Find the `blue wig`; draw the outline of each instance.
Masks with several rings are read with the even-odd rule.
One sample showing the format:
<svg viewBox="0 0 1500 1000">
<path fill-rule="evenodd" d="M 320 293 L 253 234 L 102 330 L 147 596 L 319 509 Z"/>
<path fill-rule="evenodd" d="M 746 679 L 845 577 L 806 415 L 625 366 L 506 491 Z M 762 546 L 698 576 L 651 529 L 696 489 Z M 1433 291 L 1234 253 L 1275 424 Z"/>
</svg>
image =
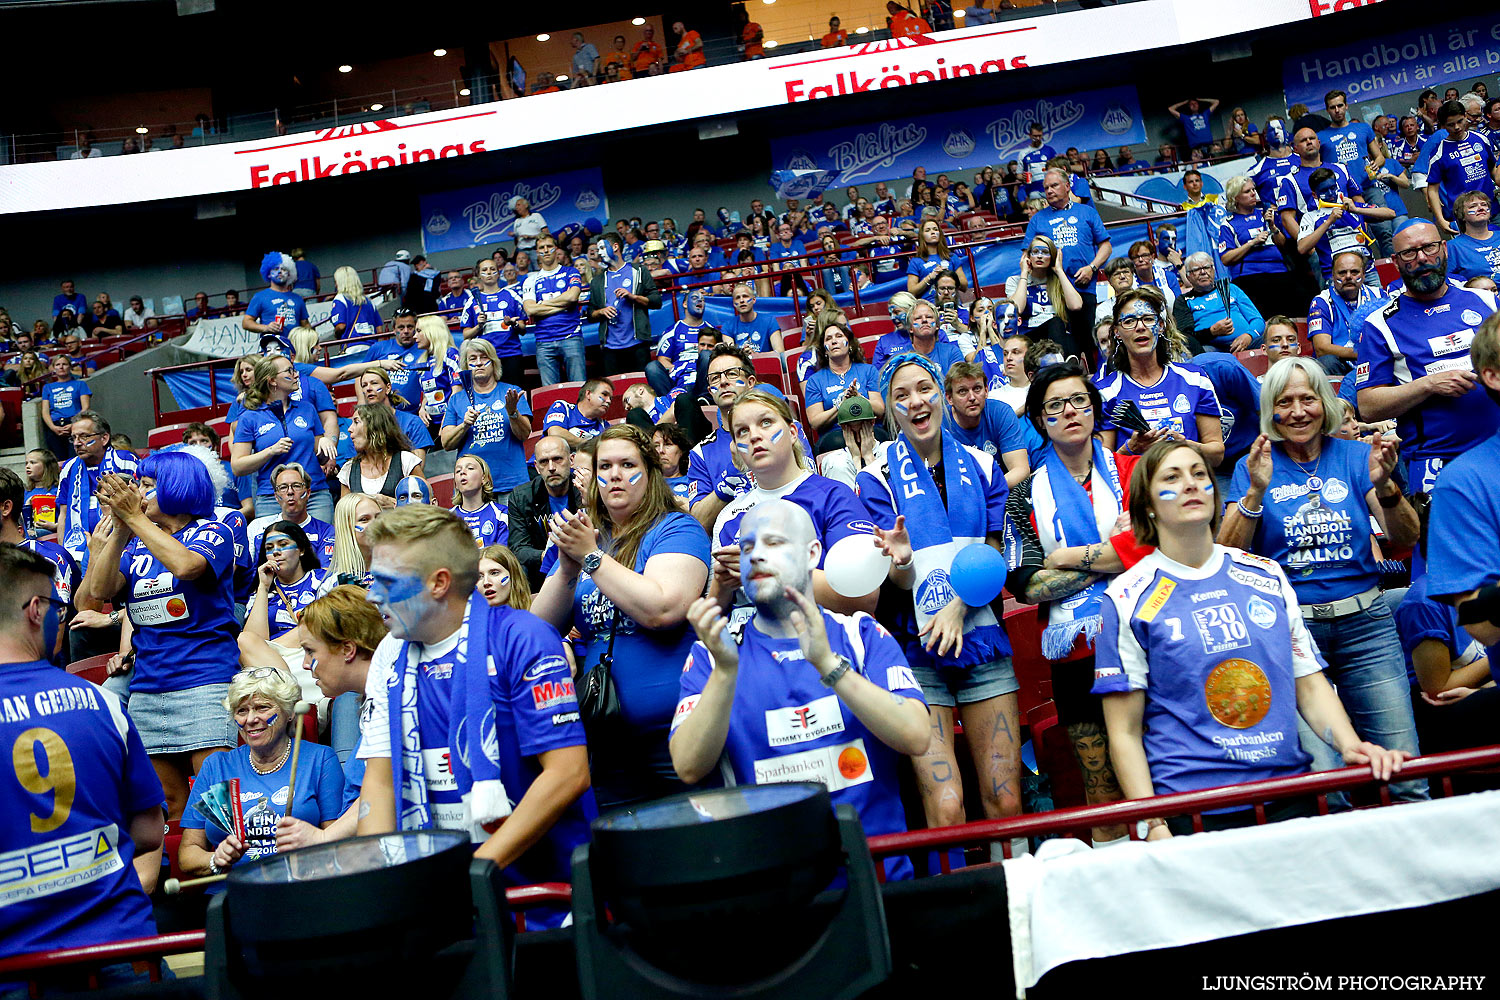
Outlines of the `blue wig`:
<svg viewBox="0 0 1500 1000">
<path fill-rule="evenodd" d="M 210 476 L 199 459 L 179 451 L 151 454 L 139 465 L 139 476 L 155 480 L 157 504 L 162 513 L 175 516 L 185 514 L 198 518 L 212 518 L 215 506 L 215 496 Z"/>
<path fill-rule="evenodd" d="M 287 254 L 277 251 L 272 251 L 265 255 L 260 266 L 260 275 L 271 284 L 280 285 L 289 284 L 296 279 L 297 273 L 295 261 Z"/>
</svg>

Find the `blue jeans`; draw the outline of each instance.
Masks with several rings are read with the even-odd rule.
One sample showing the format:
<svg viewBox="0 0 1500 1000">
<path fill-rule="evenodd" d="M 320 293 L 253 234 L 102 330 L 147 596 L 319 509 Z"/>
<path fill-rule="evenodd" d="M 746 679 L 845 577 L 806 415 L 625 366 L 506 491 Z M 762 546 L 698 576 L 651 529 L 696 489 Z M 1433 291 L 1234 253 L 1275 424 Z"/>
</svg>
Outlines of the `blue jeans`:
<svg viewBox="0 0 1500 1000">
<path fill-rule="evenodd" d="M 585 379 L 585 366 L 584 345 L 581 337 L 575 335 L 556 341 L 536 344 L 536 353 L 540 381 L 543 387 L 557 384 L 563 381 L 581 381 Z M 567 379 L 560 377 L 565 366 Z"/>
<path fill-rule="evenodd" d="M 1368 609 L 1330 621 L 1306 620 L 1307 628 L 1329 666 L 1324 675 L 1335 688 L 1359 738 L 1389 749 L 1405 750 L 1415 756 L 1419 751 L 1411 697 L 1400 640 L 1389 605 L 1379 598 Z M 1299 718 L 1299 732 L 1303 749 L 1313 756 L 1312 771 L 1336 770 L 1345 766 L 1338 753 Z M 1392 797 L 1406 802 L 1428 799 L 1426 781 L 1392 782 Z M 1340 800 L 1346 805 L 1345 795 L 1330 796 L 1330 804 Z"/>
</svg>

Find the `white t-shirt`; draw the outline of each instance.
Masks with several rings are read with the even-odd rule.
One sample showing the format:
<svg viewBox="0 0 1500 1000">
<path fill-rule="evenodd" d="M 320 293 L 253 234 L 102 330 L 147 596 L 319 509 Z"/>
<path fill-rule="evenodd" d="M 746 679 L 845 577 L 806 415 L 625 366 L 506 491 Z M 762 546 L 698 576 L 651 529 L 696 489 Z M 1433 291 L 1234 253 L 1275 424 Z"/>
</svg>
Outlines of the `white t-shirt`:
<svg viewBox="0 0 1500 1000">
<path fill-rule="evenodd" d="M 532 212 L 525 217 L 514 219 L 512 229 L 516 244 L 517 250 L 530 250 L 534 248 L 538 237 L 542 234 L 543 230 L 548 228 L 544 217 L 539 212 Z"/>
<path fill-rule="evenodd" d="M 102 154 L 99 149 L 95 147 L 90 147 L 87 153 L 80 149 L 76 150 L 71 154 L 70 159 L 74 159 L 99 158 Z"/>
<path fill-rule="evenodd" d="M 991 388 L 987 394 L 988 398 L 997 400 L 1011 407 L 1019 417 L 1023 414 L 1029 386 L 1016 387 L 1007 383 L 997 388 Z"/>
<path fill-rule="evenodd" d="M 154 311 L 148 307 L 144 307 L 143 311 L 138 312 L 132 309 L 127 309 L 121 314 L 127 326 L 140 328 L 145 326 L 147 321 L 155 318 Z"/>
<path fill-rule="evenodd" d="M 404 451 L 399 454 L 401 465 L 401 478 L 411 475 L 411 470 L 421 463 L 422 459 L 413 452 Z M 352 488 L 350 484 L 350 471 L 352 466 L 360 460 L 356 457 L 348 462 L 339 470 L 338 477 L 341 484 L 347 489 Z M 373 480 L 363 479 L 362 484 L 367 487 L 375 484 Z"/>
</svg>

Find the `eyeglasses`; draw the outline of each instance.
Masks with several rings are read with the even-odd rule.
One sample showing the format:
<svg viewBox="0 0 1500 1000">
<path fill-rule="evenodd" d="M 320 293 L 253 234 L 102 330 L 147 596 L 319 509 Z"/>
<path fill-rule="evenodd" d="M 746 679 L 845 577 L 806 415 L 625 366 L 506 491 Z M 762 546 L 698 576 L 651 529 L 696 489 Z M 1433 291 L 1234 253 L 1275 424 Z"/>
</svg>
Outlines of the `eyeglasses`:
<svg viewBox="0 0 1500 1000">
<path fill-rule="evenodd" d="M 38 600 L 42 600 L 61 611 L 68 607 L 68 602 L 55 596 L 43 594 L 37 594 L 25 601 L 20 607 L 23 611 L 28 610 L 34 601 Z"/>
<path fill-rule="evenodd" d="M 1441 254 L 1443 247 L 1442 241 L 1435 241 L 1416 247 L 1394 252 L 1391 256 L 1404 263 L 1410 263 L 1416 260 L 1419 255 L 1432 258 L 1436 258 Z"/>
<path fill-rule="evenodd" d="M 295 495 L 308 492 L 309 488 L 306 484 L 299 482 L 295 483 L 282 484 L 275 487 L 276 494 L 291 495 Z"/>
<path fill-rule="evenodd" d="M 1211 273 L 1215 270 L 1212 265 L 1205 265 L 1188 269 L 1187 273 L 1191 275 L 1196 274 Z"/>
<path fill-rule="evenodd" d="M 743 368 L 736 368 L 710 374 L 707 379 L 707 384 L 711 387 L 734 383 L 742 383 L 746 381 L 748 374 Z"/>
<path fill-rule="evenodd" d="M 1087 393 L 1076 393 L 1067 397 L 1053 398 L 1045 400 L 1042 407 L 1044 413 L 1050 415 L 1057 415 L 1062 413 L 1067 406 L 1072 406 L 1074 410 L 1081 413 L 1092 411 L 1092 399 Z"/>
<path fill-rule="evenodd" d="M 272 676 L 289 680 L 290 678 L 283 668 L 271 666 L 260 666 L 246 669 L 238 672 L 235 677 L 244 677 L 252 680 Z"/>
<path fill-rule="evenodd" d="M 1153 314 L 1136 313 L 1121 317 L 1116 324 L 1123 329 L 1130 330 L 1144 328 L 1154 328 L 1159 322 L 1159 318 Z"/>
<path fill-rule="evenodd" d="M 91 442 L 102 436 L 101 434 L 97 432 L 93 434 L 83 435 L 74 435 L 70 437 L 74 445 L 86 445 Z"/>
</svg>

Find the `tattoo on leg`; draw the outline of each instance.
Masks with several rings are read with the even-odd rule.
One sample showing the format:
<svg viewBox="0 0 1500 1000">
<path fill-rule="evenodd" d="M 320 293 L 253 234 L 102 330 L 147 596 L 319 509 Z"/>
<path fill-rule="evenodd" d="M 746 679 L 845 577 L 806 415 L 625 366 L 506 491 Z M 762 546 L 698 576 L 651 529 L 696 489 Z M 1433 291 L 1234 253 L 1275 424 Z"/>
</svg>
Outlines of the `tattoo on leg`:
<svg viewBox="0 0 1500 1000">
<path fill-rule="evenodd" d="M 948 760 L 941 758 L 933 761 L 931 767 L 931 775 L 934 781 L 939 782 L 946 782 L 950 780 L 952 776 L 952 766 Z"/>
<path fill-rule="evenodd" d="M 904 705 L 907 699 L 900 695 L 890 691 L 890 698 L 895 705 Z"/>
</svg>

